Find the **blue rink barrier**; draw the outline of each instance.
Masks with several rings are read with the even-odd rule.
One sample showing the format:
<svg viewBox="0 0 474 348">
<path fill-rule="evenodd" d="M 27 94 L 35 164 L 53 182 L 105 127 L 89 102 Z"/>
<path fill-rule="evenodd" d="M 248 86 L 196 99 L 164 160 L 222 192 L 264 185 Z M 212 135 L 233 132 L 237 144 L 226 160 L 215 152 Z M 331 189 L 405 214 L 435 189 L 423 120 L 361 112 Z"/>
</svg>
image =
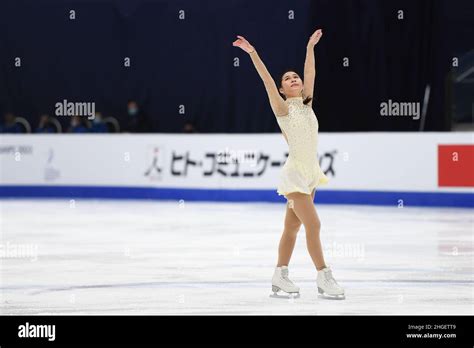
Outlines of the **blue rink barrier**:
<svg viewBox="0 0 474 348">
<path fill-rule="evenodd" d="M 165 200 L 210 201 L 219 202 L 286 202 L 285 197 L 277 195 L 276 190 L 254 190 L 220 189 L 170 188 L 103 186 L 16 186 L 4 185 L 0 187 L 0 198 L 61 198 L 76 199 L 80 198 L 99 199 L 142 199 Z M 321 190 L 316 192 L 315 203 L 326 204 L 344 204 L 367 205 L 397 206 L 402 204 L 406 207 L 413 206 L 442 207 L 465 207 L 470 208 L 474 207 L 474 193 L 464 193 L 399 191 L 369 191 L 347 190 Z"/>
</svg>

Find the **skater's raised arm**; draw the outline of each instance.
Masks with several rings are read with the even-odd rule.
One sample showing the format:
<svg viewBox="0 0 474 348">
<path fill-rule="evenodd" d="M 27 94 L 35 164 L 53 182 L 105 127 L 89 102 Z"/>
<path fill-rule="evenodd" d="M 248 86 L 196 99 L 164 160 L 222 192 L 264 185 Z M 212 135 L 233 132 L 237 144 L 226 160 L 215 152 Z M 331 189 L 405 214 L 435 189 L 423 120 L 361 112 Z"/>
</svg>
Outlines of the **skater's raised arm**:
<svg viewBox="0 0 474 348">
<path fill-rule="evenodd" d="M 312 100 L 314 99 L 313 95 L 315 78 L 316 73 L 314 51 L 314 47 L 319 41 L 322 35 L 322 30 L 318 29 L 313 33 L 308 42 L 306 50 L 306 57 L 304 67 L 304 85 L 303 94 L 307 97 L 309 96 L 313 97 L 309 103 L 310 107 L 312 104 Z"/>
<path fill-rule="evenodd" d="M 255 67 L 263 82 L 270 102 L 271 107 L 276 116 L 284 116 L 288 115 L 288 106 L 280 95 L 277 87 L 272 77 L 261 59 L 255 49 L 245 38 L 241 36 L 236 36 L 239 38 L 233 42 L 233 45 L 240 48 L 249 54 Z"/>
</svg>

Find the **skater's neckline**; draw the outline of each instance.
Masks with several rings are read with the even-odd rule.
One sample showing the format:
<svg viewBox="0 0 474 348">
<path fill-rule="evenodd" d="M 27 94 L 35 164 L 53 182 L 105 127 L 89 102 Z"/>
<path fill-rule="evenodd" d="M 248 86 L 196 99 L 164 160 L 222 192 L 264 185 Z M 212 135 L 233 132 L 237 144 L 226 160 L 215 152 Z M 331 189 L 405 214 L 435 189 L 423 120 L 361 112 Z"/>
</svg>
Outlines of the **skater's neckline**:
<svg viewBox="0 0 474 348">
<path fill-rule="evenodd" d="M 287 100 L 285 101 L 292 102 L 303 103 L 303 97 L 290 97 L 285 99 Z"/>
</svg>

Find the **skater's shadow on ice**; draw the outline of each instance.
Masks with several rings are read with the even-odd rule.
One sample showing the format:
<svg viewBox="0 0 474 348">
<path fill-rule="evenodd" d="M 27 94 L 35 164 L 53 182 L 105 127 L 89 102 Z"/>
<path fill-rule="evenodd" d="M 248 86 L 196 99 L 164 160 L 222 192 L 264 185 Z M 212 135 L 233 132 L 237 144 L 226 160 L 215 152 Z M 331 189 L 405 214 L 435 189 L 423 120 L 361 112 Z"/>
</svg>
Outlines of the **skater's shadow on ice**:
<svg viewBox="0 0 474 348">
<path fill-rule="evenodd" d="M 300 293 L 294 294 L 289 294 L 281 295 L 274 293 L 269 295 L 270 298 L 283 299 L 288 300 L 300 298 Z M 321 299 L 330 300 L 345 300 L 345 296 L 331 296 L 323 294 L 318 294 L 317 297 Z"/>
<path fill-rule="evenodd" d="M 285 299 L 287 300 L 292 299 L 300 298 L 300 294 L 299 293 L 295 294 L 289 294 L 281 295 L 274 293 L 273 293 L 269 295 L 270 298 Z"/>
</svg>

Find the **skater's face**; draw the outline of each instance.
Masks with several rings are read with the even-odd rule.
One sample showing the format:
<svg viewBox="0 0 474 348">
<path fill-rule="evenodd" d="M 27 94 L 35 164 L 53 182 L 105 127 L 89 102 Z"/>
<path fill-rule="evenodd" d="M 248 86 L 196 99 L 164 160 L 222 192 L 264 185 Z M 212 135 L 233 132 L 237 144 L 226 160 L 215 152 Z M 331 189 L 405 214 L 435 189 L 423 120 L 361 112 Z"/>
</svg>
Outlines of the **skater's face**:
<svg viewBox="0 0 474 348">
<path fill-rule="evenodd" d="M 293 71 L 289 71 L 282 75 L 280 93 L 284 94 L 287 98 L 292 97 L 301 96 L 303 89 L 303 82 L 297 73 Z"/>
</svg>

